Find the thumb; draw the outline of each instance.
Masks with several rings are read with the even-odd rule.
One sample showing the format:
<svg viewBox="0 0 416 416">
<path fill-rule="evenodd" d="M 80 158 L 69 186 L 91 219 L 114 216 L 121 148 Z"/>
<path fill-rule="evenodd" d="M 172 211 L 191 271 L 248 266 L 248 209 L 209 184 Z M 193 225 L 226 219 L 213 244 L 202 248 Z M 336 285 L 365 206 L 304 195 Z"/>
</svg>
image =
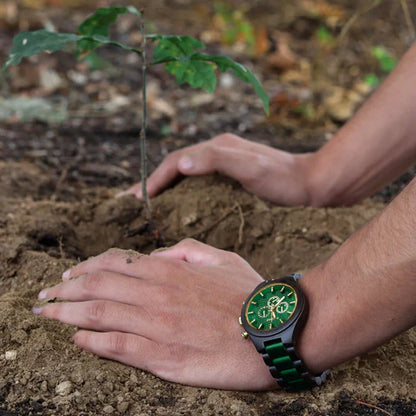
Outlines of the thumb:
<svg viewBox="0 0 416 416">
<path fill-rule="evenodd" d="M 231 177 L 245 185 L 245 182 L 249 181 L 255 176 L 256 161 L 256 157 L 249 151 L 242 149 L 207 146 L 196 152 L 188 153 L 180 158 L 177 163 L 177 169 L 184 175 L 203 175 L 215 173 L 219 173 Z"/>
</svg>

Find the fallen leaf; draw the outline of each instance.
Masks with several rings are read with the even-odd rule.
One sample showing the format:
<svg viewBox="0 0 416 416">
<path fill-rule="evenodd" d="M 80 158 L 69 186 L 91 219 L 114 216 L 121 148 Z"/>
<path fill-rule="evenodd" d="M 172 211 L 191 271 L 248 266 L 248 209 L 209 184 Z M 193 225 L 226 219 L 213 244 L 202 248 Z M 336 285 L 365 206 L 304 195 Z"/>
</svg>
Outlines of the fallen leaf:
<svg viewBox="0 0 416 416">
<path fill-rule="evenodd" d="M 269 66 L 276 69 L 284 71 L 295 67 L 297 62 L 298 58 L 289 46 L 290 36 L 288 33 L 274 31 L 272 35 L 275 41 L 276 47 L 276 51 L 267 57 L 267 61 Z"/>
</svg>

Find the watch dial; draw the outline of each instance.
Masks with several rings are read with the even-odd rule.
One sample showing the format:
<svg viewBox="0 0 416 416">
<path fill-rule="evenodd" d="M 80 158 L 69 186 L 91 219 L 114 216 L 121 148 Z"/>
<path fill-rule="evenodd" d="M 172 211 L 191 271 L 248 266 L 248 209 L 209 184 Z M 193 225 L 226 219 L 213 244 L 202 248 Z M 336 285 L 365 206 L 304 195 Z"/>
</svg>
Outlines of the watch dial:
<svg viewBox="0 0 416 416">
<path fill-rule="evenodd" d="M 246 319 L 250 326 L 257 330 L 263 330 L 267 331 L 278 327 L 284 324 L 290 317 L 296 309 L 297 301 L 296 293 L 292 287 L 283 283 L 273 283 L 258 290 L 249 300 L 246 307 Z"/>
</svg>

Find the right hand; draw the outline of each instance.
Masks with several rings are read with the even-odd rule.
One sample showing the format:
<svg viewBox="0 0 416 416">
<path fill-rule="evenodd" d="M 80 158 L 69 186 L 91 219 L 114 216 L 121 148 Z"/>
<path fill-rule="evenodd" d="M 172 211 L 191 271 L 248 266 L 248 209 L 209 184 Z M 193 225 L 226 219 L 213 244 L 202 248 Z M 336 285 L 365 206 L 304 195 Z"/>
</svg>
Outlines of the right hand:
<svg viewBox="0 0 416 416">
<path fill-rule="evenodd" d="M 302 154 L 296 155 L 243 139 L 235 135 L 226 133 L 205 142 L 190 146 L 170 153 L 147 180 L 147 189 L 149 197 L 155 196 L 172 183 L 178 176 L 183 175 L 191 176 L 218 173 L 231 177 L 241 183 L 244 188 L 262 198 L 281 205 L 310 205 L 311 196 L 308 187 L 308 170 L 311 154 Z M 127 190 L 117 195 L 134 194 L 137 198 L 142 199 L 141 183 L 137 183 Z"/>
</svg>

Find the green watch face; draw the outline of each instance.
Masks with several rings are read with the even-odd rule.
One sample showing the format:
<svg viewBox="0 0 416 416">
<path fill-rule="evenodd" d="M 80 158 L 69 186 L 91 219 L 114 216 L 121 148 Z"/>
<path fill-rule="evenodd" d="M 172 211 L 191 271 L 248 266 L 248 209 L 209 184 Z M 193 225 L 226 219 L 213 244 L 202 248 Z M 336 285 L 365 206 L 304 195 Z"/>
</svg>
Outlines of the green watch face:
<svg viewBox="0 0 416 416">
<path fill-rule="evenodd" d="M 264 287 L 257 291 L 253 295 L 247 303 L 245 313 L 245 317 L 249 325 L 255 329 L 267 331 L 278 327 L 284 324 L 292 315 L 296 308 L 298 300 L 296 293 L 292 287 L 283 283 L 275 283 Z"/>
</svg>

